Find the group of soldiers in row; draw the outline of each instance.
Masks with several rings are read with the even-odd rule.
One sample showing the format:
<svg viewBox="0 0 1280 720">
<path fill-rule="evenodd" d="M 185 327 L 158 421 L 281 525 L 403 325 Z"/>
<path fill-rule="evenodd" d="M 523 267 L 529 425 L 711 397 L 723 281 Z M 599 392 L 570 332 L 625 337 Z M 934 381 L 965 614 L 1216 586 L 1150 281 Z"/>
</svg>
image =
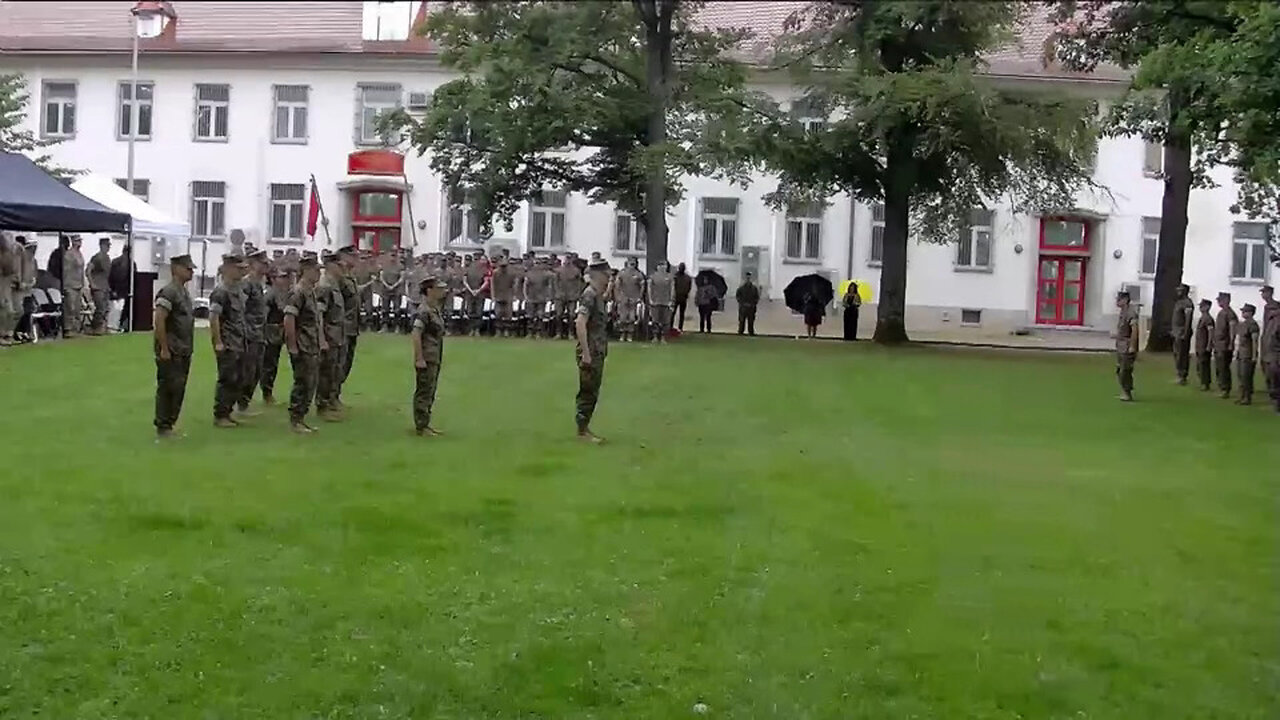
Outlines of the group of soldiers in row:
<svg viewBox="0 0 1280 720">
<path fill-rule="evenodd" d="M 103 335 L 108 333 L 108 317 L 112 297 L 127 294 L 128 276 L 130 265 L 127 250 L 114 259 L 109 254 L 111 242 L 106 236 L 99 240 L 98 251 L 86 260 L 80 235 L 60 236 L 58 248 L 51 255 L 48 267 L 48 277 L 58 280 L 62 306 L 62 332 L 65 337 L 74 337 L 82 334 Z M 0 232 L 0 346 L 31 340 L 32 328 L 20 326 L 20 321 L 33 311 L 31 293 L 37 286 L 39 270 L 36 258 L 37 243 L 20 235 L 11 239 Z M 122 278 L 125 286 L 122 294 L 120 286 Z"/>
<path fill-rule="evenodd" d="M 1215 375 L 1221 398 L 1234 398 L 1237 405 L 1252 405 L 1256 373 L 1260 362 L 1266 390 L 1276 409 L 1280 413 L 1280 305 L 1271 286 L 1261 287 L 1262 325 L 1255 320 L 1258 310 L 1253 304 L 1243 304 L 1239 315 L 1233 310 L 1231 293 L 1219 292 L 1216 299 L 1217 310 L 1215 315 L 1213 302 L 1206 298 L 1198 301 L 1199 317 L 1194 316 L 1197 305 L 1191 300 L 1189 286 L 1180 284 L 1172 313 L 1171 332 L 1174 343 L 1175 371 L 1178 385 L 1187 385 L 1191 369 L 1193 345 L 1197 380 L 1201 391 L 1210 391 Z M 1120 292 L 1116 303 L 1120 309 L 1117 331 L 1117 373 L 1122 391 L 1121 400 L 1133 401 L 1133 369 L 1138 349 L 1138 316 L 1127 292 Z"/>
<path fill-rule="evenodd" d="M 406 248 L 375 255 L 369 251 L 357 251 L 349 273 L 358 291 L 363 311 L 359 319 L 361 329 L 408 332 L 424 299 L 420 289 L 421 280 L 432 276 L 443 286 L 442 313 L 449 334 L 569 338 L 574 332 L 576 305 L 588 283 L 587 267 L 604 261 L 595 252 L 588 261 L 573 254 L 536 256 L 533 252 L 515 259 L 505 248 L 492 254 L 429 253 L 415 257 Z M 678 310 L 682 317 L 693 284 L 682 264 L 673 270 L 664 262 L 649 276 L 640 270 L 637 261 L 631 258 L 620 270 L 612 271 L 604 294 L 613 335 L 624 341 L 647 340 L 664 342 Z M 274 258 L 271 267 L 295 274 L 302 255 L 287 252 Z"/>
<path fill-rule="evenodd" d="M 357 271 L 363 259 L 353 246 L 322 255 L 302 254 L 295 265 L 270 261 L 266 252 L 249 247 L 243 254 L 233 252 L 222 257 L 218 284 L 209 297 L 210 336 L 217 363 L 217 379 L 213 409 L 214 425 L 220 428 L 235 428 L 243 418 L 255 415 L 249 404 L 260 389 L 264 405 L 275 404 L 274 387 L 281 351 L 287 348 L 293 372 L 293 385 L 288 404 L 291 430 L 304 435 L 316 431 L 306 420 L 313 401 L 320 417 L 328 421 L 343 420 L 342 390 L 353 366 L 362 323 L 362 288 Z M 158 373 L 154 424 L 159 439 L 172 437 L 183 405 L 193 349 L 195 307 L 187 287 L 196 266 L 188 254 L 170 259 L 171 281 L 157 293 L 154 306 L 154 348 Z M 409 329 L 413 345 L 416 383 L 412 403 L 416 434 L 423 436 L 439 435 L 430 423 L 447 329 L 443 311 L 449 290 L 446 262 L 440 273 L 397 278 L 386 287 L 403 287 L 406 281 L 415 293 Z M 579 290 L 569 318 L 576 338 L 580 385 L 577 403 L 578 436 L 598 442 L 588 427 L 599 395 L 607 346 L 607 321 L 604 297 L 616 280 L 605 261 L 595 257 L 587 266 L 585 285 Z M 497 270 L 480 286 L 464 283 L 464 290 L 474 297 L 511 263 L 500 257 Z M 527 281 L 519 286 L 527 294 Z"/>
</svg>

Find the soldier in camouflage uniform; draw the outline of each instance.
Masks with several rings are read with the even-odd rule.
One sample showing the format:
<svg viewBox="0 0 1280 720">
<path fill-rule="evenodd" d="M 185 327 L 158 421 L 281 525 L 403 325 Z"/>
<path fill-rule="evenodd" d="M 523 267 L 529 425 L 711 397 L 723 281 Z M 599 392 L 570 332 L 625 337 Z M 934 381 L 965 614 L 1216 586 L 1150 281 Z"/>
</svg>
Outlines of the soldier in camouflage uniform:
<svg viewBox="0 0 1280 720">
<path fill-rule="evenodd" d="M 1216 298 L 1220 309 L 1217 315 L 1214 326 L 1214 348 L 1215 366 L 1221 398 L 1230 398 L 1232 388 L 1233 362 L 1233 348 L 1238 320 L 1237 316 L 1230 306 L 1231 294 L 1221 291 Z"/>
<path fill-rule="evenodd" d="M 615 278 L 614 298 L 617 304 L 617 309 L 620 337 L 623 342 L 633 342 L 637 323 L 637 309 L 643 298 L 646 277 L 638 268 L 638 262 L 632 257 L 626 261 L 624 267 Z"/>
<path fill-rule="evenodd" d="M 1276 411 L 1280 414 L 1280 318 L 1276 318 L 1273 322 L 1266 324 L 1267 339 L 1266 348 L 1262 355 L 1268 369 L 1270 384 L 1269 394 Z"/>
<path fill-rule="evenodd" d="M 319 358 L 321 351 L 328 348 L 321 329 L 320 316 L 315 297 L 315 285 L 319 277 L 319 265 L 313 258 L 305 258 L 299 262 L 300 272 L 298 283 L 290 292 L 284 307 L 284 327 L 285 339 L 290 355 L 293 379 L 289 410 L 291 427 L 294 432 L 302 434 L 311 433 L 315 430 L 304 422 L 315 394 L 318 382 Z"/>
<path fill-rule="evenodd" d="M 347 246 L 337 251 L 345 271 L 339 284 L 344 304 L 344 324 L 343 361 L 335 399 L 337 408 L 341 410 L 344 406 L 341 397 L 342 390 L 353 366 L 360 332 L 360 320 L 362 308 L 362 292 L 354 275 L 358 264 L 355 246 Z"/>
<path fill-rule="evenodd" d="M 154 424 L 158 440 L 172 437 L 181 412 L 193 353 L 194 307 L 186 285 L 193 276 L 195 265 L 191 257 L 185 254 L 170 258 L 171 281 L 157 293 L 154 305 L 154 347 L 157 375 Z"/>
<path fill-rule="evenodd" d="M 263 250 L 255 250 L 248 255 L 249 275 L 242 283 L 245 301 L 246 350 L 243 357 L 242 378 L 244 382 L 243 389 L 237 404 L 241 415 L 248 417 L 254 414 L 247 410 L 262 377 L 265 349 L 265 329 L 267 318 L 267 309 L 265 297 L 265 277 L 268 264 L 267 252 Z"/>
<path fill-rule="evenodd" d="M 545 261 L 539 260 L 527 271 L 522 289 L 529 325 L 528 333 L 530 337 L 543 337 L 545 332 L 547 316 L 546 309 L 547 303 L 553 300 L 554 277 L 549 264 Z"/>
<path fill-rule="evenodd" d="M 281 350 L 284 345 L 284 308 L 289 296 L 292 283 L 288 274 L 279 268 L 271 272 L 271 286 L 266 290 L 264 300 L 266 308 L 266 316 L 264 332 L 264 353 L 260 385 L 264 404 L 270 405 L 275 403 L 274 392 L 275 381 L 278 373 Z"/>
<path fill-rule="evenodd" d="M 672 324 L 672 315 L 674 300 L 674 278 L 670 271 L 670 264 L 664 260 L 659 263 L 655 271 L 649 278 L 647 292 L 653 326 L 654 342 L 665 343 Z"/>
<path fill-rule="evenodd" d="M 498 258 L 496 267 L 491 278 L 491 292 L 495 308 L 495 335 L 506 337 L 512 335 L 513 305 L 515 299 L 517 278 L 516 273 L 512 270 L 509 259 L 505 256 Z"/>
<path fill-rule="evenodd" d="M 1129 292 L 1121 291 L 1117 295 L 1118 321 L 1116 335 L 1116 345 L 1117 361 L 1116 372 L 1122 392 L 1120 399 L 1126 402 L 1132 402 L 1134 385 L 1133 375 L 1138 347 L 1139 324 L 1137 311 L 1131 306 Z"/>
<path fill-rule="evenodd" d="M 577 340 L 576 356 L 579 373 L 579 389 L 576 399 L 576 420 L 578 437 L 586 441 L 598 443 L 603 440 L 591 432 L 590 425 L 598 400 L 603 378 L 608 347 L 607 325 L 608 321 L 607 303 L 604 296 L 610 277 L 610 267 L 606 261 L 599 260 L 588 266 L 589 283 L 577 302 L 575 327 Z"/>
<path fill-rule="evenodd" d="M 325 275 L 316 286 L 315 293 L 316 305 L 321 317 L 321 325 L 325 344 L 320 350 L 316 404 L 319 417 L 330 422 L 340 420 L 336 399 L 345 353 L 342 345 L 345 340 L 345 306 L 340 284 L 343 277 L 343 270 L 340 258 L 336 253 L 326 253 L 323 258 Z"/>
<path fill-rule="evenodd" d="M 215 428 L 233 428 L 239 424 L 230 416 L 243 390 L 242 372 L 244 365 L 243 356 L 246 350 L 245 296 L 239 283 L 247 270 L 247 264 L 243 256 L 233 253 L 222 256 L 221 281 L 209 296 L 210 333 L 217 364 L 217 379 L 213 412 Z"/>
<path fill-rule="evenodd" d="M 99 242 L 99 252 L 91 257 L 88 266 L 88 277 L 93 308 L 92 321 L 88 332 L 93 335 L 100 335 L 108 333 L 107 320 L 110 307 L 110 290 L 109 281 L 111 258 L 109 254 L 111 239 L 103 237 Z"/>
<path fill-rule="evenodd" d="M 412 400 L 413 415 L 416 435 L 425 437 L 441 435 L 430 423 L 443 356 L 443 349 L 446 330 L 441 304 L 447 291 L 445 284 L 434 276 L 429 276 L 420 282 L 419 289 L 423 296 L 423 300 L 413 321 L 411 333 L 415 371 L 415 388 Z"/>
<path fill-rule="evenodd" d="M 1245 303 L 1242 307 L 1242 317 L 1237 326 L 1235 340 L 1235 358 L 1237 375 L 1240 385 L 1239 395 L 1235 404 L 1244 405 L 1251 405 L 1254 388 L 1254 376 L 1256 371 L 1258 352 L 1259 326 L 1254 318 L 1256 309 L 1253 305 Z"/>
<path fill-rule="evenodd" d="M 1200 316 L 1196 324 L 1194 341 L 1195 345 L 1197 374 L 1201 391 L 1209 391 L 1212 383 L 1212 339 L 1214 335 L 1214 320 L 1211 313 L 1212 307 L 1212 302 L 1206 298 L 1199 301 Z"/>
<path fill-rule="evenodd" d="M 575 304 L 579 299 L 583 291 L 583 279 L 580 271 L 576 264 L 576 256 L 572 253 L 566 253 L 563 264 L 555 271 L 555 282 L 557 297 L 556 317 L 559 324 L 559 334 L 561 338 L 567 338 L 574 328 Z M 601 301 L 605 302 L 603 294 L 607 288 L 603 287 L 599 291 L 601 295 Z"/>
<path fill-rule="evenodd" d="M 1272 286 L 1268 285 L 1261 288 L 1260 293 L 1262 300 L 1262 319 L 1260 339 L 1261 362 L 1266 390 L 1270 395 L 1274 390 L 1272 378 L 1273 374 L 1273 362 L 1269 359 L 1272 355 L 1272 331 L 1275 325 L 1280 322 L 1280 303 L 1274 299 L 1274 290 Z"/>
<path fill-rule="evenodd" d="M 1186 385 L 1190 367 L 1190 354 L 1192 338 L 1192 326 L 1194 318 L 1194 306 L 1189 297 L 1189 287 L 1184 284 L 1180 284 L 1177 289 L 1177 294 L 1172 314 L 1171 331 L 1177 381 L 1179 385 Z"/>
</svg>

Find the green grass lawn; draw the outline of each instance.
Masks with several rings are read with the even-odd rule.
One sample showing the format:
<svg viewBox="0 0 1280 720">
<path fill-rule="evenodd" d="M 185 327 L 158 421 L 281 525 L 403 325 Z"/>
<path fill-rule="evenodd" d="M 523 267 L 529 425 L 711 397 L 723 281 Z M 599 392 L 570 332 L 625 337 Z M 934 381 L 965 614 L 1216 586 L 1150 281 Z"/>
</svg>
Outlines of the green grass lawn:
<svg viewBox="0 0 1280 720">
<path fill-rule="evenodd" d="M 614 346 L 595 428 L 611 443 L 587 447 L 572 440 L 576 376 L 568 343 L 450 340 L 435 417 L 445 438 L 420 440 L 410 434 L 411 355 L 405 339 L 365 336 L 347 395 L 348 421 L 308 438 L 290 435 L 282 409 L 231 432 L 211 428 L 213 359 L 201 335 L 178 443 L 156 445 L 150 425 L 154 371 L 147 337 L 88 340 L 0 351 L 4 466 L 0 466 L 0 717 L 73 719 L 572 718 L 659 719 L 693 717 L 696 702 L 717 718 L 1275 719 L 1280 688 L 1280 517 L 1276 494 L 1280 419 L 1264 407 L 1245 408 L 1169 383 L 1165 359 L 1141 360 L 1137 404 L 1119 404 L 1110 358 L 700 338 L 663 348 Z"/>
</svg>

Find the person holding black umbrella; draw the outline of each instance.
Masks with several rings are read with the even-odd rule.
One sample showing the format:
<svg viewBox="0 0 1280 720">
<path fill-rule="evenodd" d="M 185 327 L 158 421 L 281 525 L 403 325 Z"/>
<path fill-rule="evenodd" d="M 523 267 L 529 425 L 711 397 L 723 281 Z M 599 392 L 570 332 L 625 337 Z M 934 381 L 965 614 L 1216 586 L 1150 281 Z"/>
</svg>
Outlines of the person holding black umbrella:
<svg viewBox="0 0 1280 720">
<path fill-rule="evenodd" d="M 719 302 L 719 294 L 709 278 L 700 274 L 696 279 L 697 287 L 695 294 L 695 303 L 699 313 L 699 333 L 710 333 L 712 329 L 712 315 Z"/>
<path fill-rule="evenodd" d="M 784 290 L 784 297 L 787 307 L 802 314 L 806 325 L 808 338 L 816 338 L 818 327 L 821 323 L 827 306 L 834 298 L 834 289 L 830 280 L 816 272 L 793 279 Z"/>
</svg>

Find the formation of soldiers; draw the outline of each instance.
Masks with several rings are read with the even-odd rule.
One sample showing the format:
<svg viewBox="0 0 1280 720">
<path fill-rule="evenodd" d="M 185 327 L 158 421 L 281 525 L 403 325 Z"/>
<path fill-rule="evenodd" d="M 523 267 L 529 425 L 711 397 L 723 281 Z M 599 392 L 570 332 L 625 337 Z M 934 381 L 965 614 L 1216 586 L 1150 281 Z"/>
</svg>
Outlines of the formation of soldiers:
<svg viewBox="0 0 1280 720">
<path fill-rule="evenodd" d="M 1179 285 L 1172 315 L 1176 383 L 1187 386 L 1190 377 L 1193 347 L 1197 382 L 1201 391 L 1210 391 L 1215 381 L 1221 398 L 1234 400 L 1238 405 L 1252 405 L 1255 379 L 1260 361 L 1266 391 L 1276 410 L 1280 413 L 1280 305 L 1271 286 L 1261 287 L 1262 323 L 1256 321 L 1257 307 L 1248 303 L 1242 305 L 1239 316 L 1232 307 L 1232 295 L 1226 292 L 1217 293 L 1216 304 L 1205 297 L 1198 302 L 1200 314 L 1196 316 L 1188 285 Z M 1120 310 L 1117 331 L 1117 373 L 1122 391 L 1121 400 L 1133 401 L 1133 368 L 1138 346 L 1138 316 L 1127 293 L 1120 292 L 1116 301 Z"/>
<path fill-rule="evenodd" d="M 602 262 L 597 252 L 587 261 L 573 254 L 536 256 L 531 252 L 514 259 L 506 249 L 487 256 L 483 254 L 429 253 L 416 257 L 404 250 L 377 254 L 359 250 L 348 272 L 360 295 L 360 328 L 365 330 L 409 333 L 424 299 L 419 286 L 424 277 L 434 277 L 442 284 L 442 315 L 447 334 L 503 337 L 568 338 L 574 335 L 575 308 L 588 283 L 588 264 Z M 683 264 L 674 271 L 665 263 L 647 276 L 633 258 L 617 271 L 610 270 L 610 280 L 603 293 L 610 336 L 625 342 L 641 340 L 664 342 L 672 328 L 674 311 L 686 302 L 690 286 Z M 272 260 L 272 268 L 296 274 L 302 256 L 295 252 L 279 253 Z"/>
<path fill-rule="evenodd" d="M 245 254 L 232 253 L 222 256 L 218 284 L 209 297 L 210 337 L 218 368 L 213 410 L 215 428 L 236 428 L 242 419 L 259 415 L 249 407 L 256 392 L 261 391 L 263 404 L 272 406 L 281 350 L 288 350 L 294 379 L 288 406 L 291 430 L 302 435 L 316 432 L 307 421 L 313 402 L 319 418 L 337 423 L 343 419 L 342 389 L 351 372 L 361 329 L 373 323 L 398 328 L 403 311 L 410 311 L 405 325 L 413 346 L 415 388 L 412 399 L 415 432 L 420 436 L 440 435 L 430 422 L 449 324 L 445 312 L 449 295 L 449 263 L 438 265 L 439 275 L 384 262 L 376 273 L 383 298 L 394 311 L 379 317 L 377 300 L 371 300 L 367 312 L 361 295 L 375 283 L 363 256 L 350 246 L 322 256 L 304 252 L 294 263 L 285 256 L 271 262 L 266 252 L 247 246 Z M 154 422 L 158 439 L 172 438 L 184 400 L 194 347 L 194 304 L 187 288 L 196 268 L 189 254 L 171 258 L 171 282 L 157 293 L 154 306 L 154 351 L 158 371 Z M 589 429 L 602 382 L 608 339 L 607 295 L 626 281 L 617 280 L 606 262 L 596 257 L 587 265 L 585 276 L 571 257 L 564 275 L 581 283 L 569 285 L 578 295 L 573 301 L 557 300 L 566 310 L 555 318 L 576 337 L 580 385 L 576 406 L 578 435 L 585 440 L 600 441 Z M 494 331 L 505 336 L 514 330 L 514 292 L 517 287 L 526 302 L 530 286 L 540 284 L 538 262 L 517 281 L 503 276 L 512 273 L 510 260 L 499 257 L 496 269 L 473 284 L 463 277 L 464 300 L 474 305 L 488 289 L 496 306 Z M 620 326 L 627 340 L 634 334 L 635 320 L 630 318 Z M 390 304 L 393 292 L 408 287 L 403 304 Z M 467 313 L 462 331 L 478 332 Z M 554 291 L 561 286 L 553 280 L 547 285 Z"/>
</svg>

